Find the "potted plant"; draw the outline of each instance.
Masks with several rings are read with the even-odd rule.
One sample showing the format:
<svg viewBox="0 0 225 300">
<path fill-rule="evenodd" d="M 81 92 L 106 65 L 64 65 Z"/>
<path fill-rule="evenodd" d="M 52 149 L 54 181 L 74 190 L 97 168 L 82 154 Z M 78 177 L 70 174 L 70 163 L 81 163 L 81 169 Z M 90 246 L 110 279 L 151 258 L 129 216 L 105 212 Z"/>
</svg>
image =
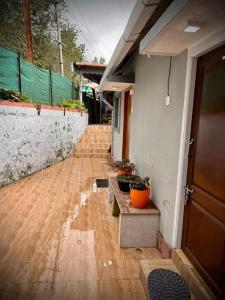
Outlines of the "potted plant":
<svg viewBox="0 0 225 300">
<path fill-rule="evenodd" d="M 131 183 L 130 192 L 131 203 L 134 207 L 139 208 L 144 208 L 148 206 L 149 200 L 150 190 L 149 177 L 145 177 L 144 179 L 140 179 L 139 181 L 135 181 Z"/>
<path fill-rule="evenodd" d="M 130 184 L 137 181 L 137 183 L 140 179 L 141 178 L 137 175 L 127 174 L 121 174 L 117 176 L 117 180 L 120 190 L 125 192 L 129 192 L 130 190 Z"/>
<path fill-rule="evenodd" d="M 118 175 L 123 174 L 131 174 L 133 173 L 135 169 L 135 165 L 128 160 L 125 159 L 121 161 L 117 161 L 114 165 L 115 168 L 117 168 L 117 171 Z"/>
</svg>

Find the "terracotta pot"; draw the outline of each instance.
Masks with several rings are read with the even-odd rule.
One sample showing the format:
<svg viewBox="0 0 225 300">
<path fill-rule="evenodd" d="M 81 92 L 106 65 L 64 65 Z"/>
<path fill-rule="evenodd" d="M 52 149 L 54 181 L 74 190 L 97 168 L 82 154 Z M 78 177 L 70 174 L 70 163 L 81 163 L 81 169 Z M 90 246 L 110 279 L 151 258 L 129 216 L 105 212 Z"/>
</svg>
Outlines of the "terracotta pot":
<svg viewBox="0 0 225 300">
<path fill-rule="evenodd" d="M 117 173 L 118 175 L 129 174 L 129 173 L 123 170 L 117 170 Z"/>
<path fill-rule="evenodd" d="M 131 205 L 137 208 L 143 208 L 147 207 L 149 202 L 150 188 L 145 189 L 147 190 L 139 190 L 131 189 L 130 191 Z"/>
</svg>

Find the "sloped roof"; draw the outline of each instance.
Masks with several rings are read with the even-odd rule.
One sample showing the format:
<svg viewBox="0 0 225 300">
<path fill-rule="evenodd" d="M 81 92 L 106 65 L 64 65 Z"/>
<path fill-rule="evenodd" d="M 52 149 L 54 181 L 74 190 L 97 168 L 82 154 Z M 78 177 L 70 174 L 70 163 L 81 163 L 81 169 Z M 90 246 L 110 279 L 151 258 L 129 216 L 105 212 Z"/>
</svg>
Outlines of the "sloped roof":
<svg viewBox="0 0 225 300">
<path fill-rule="evenodd" d="M 81 74 L 86 78 L 94 82 L 99 84 L 101 80 L 103 74 L 107 66 L 107 64 L 102 64 L 83 62 L 76 62 L 72 65 L 74 66 L 74 71 L 77 73 Z"/>
</svg>

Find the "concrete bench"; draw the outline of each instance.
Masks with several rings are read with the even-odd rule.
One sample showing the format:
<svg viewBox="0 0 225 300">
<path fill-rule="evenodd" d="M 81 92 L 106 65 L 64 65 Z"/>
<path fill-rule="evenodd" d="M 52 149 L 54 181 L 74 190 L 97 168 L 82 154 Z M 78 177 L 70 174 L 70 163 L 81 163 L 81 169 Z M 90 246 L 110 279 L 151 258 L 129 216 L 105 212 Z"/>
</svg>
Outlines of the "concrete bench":
<svg viewBox="0 0 225 300">
<path fill-rule="evenodd" d="M 109 191 L 108 198 L 109 202 L 116 200 L 120 211 L 119 218 L 119 243 L 120 247 L 156 247 L 157 243 L 156 241 L 157 231 L 159 231 L 159 217 L 160 213 L 159 211 L 152 201 L 150 201 L 149 206 L 144 209 L 138 209 L 133 207 L 130 202 L 130 194 L 120 191 L 117 181 L 115 177 L 109 177 Z"/>
</svg>

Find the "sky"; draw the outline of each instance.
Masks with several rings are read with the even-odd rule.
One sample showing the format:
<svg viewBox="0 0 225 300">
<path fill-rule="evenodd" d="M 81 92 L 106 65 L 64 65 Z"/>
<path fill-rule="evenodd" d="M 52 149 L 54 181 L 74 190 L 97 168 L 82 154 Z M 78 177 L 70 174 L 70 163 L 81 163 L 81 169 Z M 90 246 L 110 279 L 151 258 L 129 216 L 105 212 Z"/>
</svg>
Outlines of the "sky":
<svg viewBox="0 0 225 300">
<path fill-rule="evenodd" d="M 85 43 L 87 49 L 86 56 L 87 60 L 89 61 L 93 60 L 95 56 L 99 57 L 103 56 L 106 60 L 106 64 L 109 60 L 125 28 L 129 17 L 136 2 L 136 0 L 66 0 L 68 9 L 67 13 L 67 17 L 70 23 L 76 25 L 81 32 L 79 35 L 78 43 Z"/>
</svg>

